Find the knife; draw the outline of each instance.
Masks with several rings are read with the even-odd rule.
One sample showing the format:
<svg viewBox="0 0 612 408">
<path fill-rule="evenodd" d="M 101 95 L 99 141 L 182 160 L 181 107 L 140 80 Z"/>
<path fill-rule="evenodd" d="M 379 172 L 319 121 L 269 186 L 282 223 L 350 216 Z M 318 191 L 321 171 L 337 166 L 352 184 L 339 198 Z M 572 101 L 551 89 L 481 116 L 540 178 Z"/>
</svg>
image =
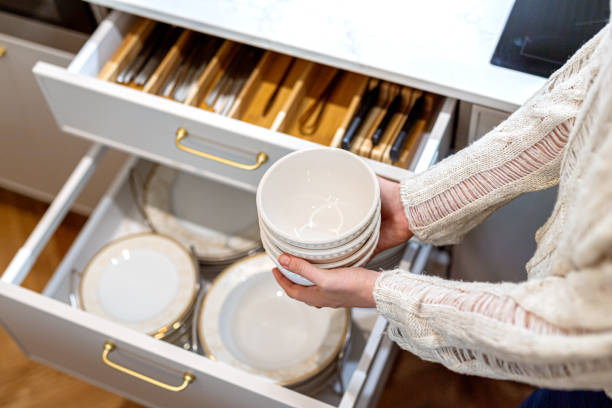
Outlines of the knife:
<svg viewBox="0 0 612 408">
<path fill-rule="evenodd" d="M 226 96 L 225 105 L 217 112 L 226 117 L 228 115 L 237 98 L 238 95 L 249 78 L 252 71 L 257 64 L 263 52 L 261 49 L 251 49 L 243 59 L 240 68 L 235 73 L 233 82 L 229 88 Z"/>
<path fill-rule="evenodd" d="M 342 138 L 341 147 L 346 150 L 350 149 L 353 138 L 354 138 L 368 113 L 377 101 L 380 93 L 380 81 L 376 86 L 376 87 L 367 91 L 364 95 L 358 108 Z"/>
<path fill-rule="evenodd" d="M 406 120 L 392 145 L 390 152 L 390 158 L 392 162 L 396 162 L 399 158 L 401 152 L 413 127 L 423 115 L 425 102 L 425 94 L 422 94 L 415 102 Z"/>
<path fill-rule="evenodd" d="M 181 33 L 182 29 L 177 27 L 173 27 L 165 33 L 160 45 L 155 50 L 146 63 L 134 79 L 134 83 L 138 85 L 145 85 L 145 84 L 166 55 Z"/>
<path fill-rule="evenodd" d="M 205 99 L 205 104 L 211 107 L 215 105 L 217 100 L 224 94 L 228 86 L 228 82 L 232 82 L 233 77 L 235 72 L 240 64 L 242 57 L 246 51 L 248 46 L 241 45 L 232 58 L 228 65 L 226 70 L 223 75 L 218 81 L 215 86 L 210 92 Z"/>
<path fill-rule="evenodd" d="M 207 67 L 217 50 L 221 44 L 221 40 L 217 38 L 211 38 L 206 40 L 205 45 L 198 47 L 198 50 L 190 61 L 189 68 L 182 82 L 176 86 L 173 97 L 179 101 L 184 102 L 187 97 Z"/>
<path fill-rule="evenodd" d="M 137 75 L 144 66 L 155 51 L 156 46 L 161 40 L 164 34 L 169 30 L 170 26 L 165 24 L 158 24 L 153 30 L 153 31 L 146 40 L 141 50 L 122 72 L 117 77 L 117 82 L 127 84 L 131 82 L 133 78 Z"/>
<path fill-rule="evenodd" d="M 399 92 L 392 101 L 387 110 L 382 120 L 372 136 L 372 145 L 375 146 L 379 143 L 386 128 L 390 122 L 392 118 L 397 112 L 401 104 L 402 99 L 401 92 Z"/>
<path fill-rule="evenodd" d="M 173 72 L 167 80 L 165 85 L 162 88 L 161 94 L 166 97 L 174 96 L 179 88 L 181 87 L 186 77 L 192 68 L 194 57 L 198 55 L 202 47 L 202 42 L 198 36 L 192 39 L 191 44 L 188 49 L 184 50 L 180 55 L 180 65 Z"/>
</svg>

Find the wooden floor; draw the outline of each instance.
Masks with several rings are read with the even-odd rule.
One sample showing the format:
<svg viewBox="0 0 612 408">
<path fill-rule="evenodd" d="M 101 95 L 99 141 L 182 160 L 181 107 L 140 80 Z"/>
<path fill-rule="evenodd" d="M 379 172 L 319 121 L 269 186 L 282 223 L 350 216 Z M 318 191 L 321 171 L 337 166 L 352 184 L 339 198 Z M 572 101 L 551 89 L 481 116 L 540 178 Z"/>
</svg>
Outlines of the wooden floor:
<svg viewBox="0 0 612 408">
<path fill-rule="evenodd" d="M 488 407 L 505 408 L 516 407 L 532 391 L 530 387 L 514 383 L 457 375 L 438 365 L 422 361 L 407 352 L 402 352 L 381 397 L 379 407 L 462 407 L 473 408 Z M 0 329 L 0 408 L 78 407 L 97 408 L 132 408 L 141 406 L 49 368 L 26 359 L 6 333 Z M 4 270 L 12 257 L 25 240 L 45 210 L 45 204 L 0 189 L 0 271 Z M 41 291 L 87 219 L 71 213 L 60 227 L 25 281 L 23 286 L 36 291 Z"/>
</svg>

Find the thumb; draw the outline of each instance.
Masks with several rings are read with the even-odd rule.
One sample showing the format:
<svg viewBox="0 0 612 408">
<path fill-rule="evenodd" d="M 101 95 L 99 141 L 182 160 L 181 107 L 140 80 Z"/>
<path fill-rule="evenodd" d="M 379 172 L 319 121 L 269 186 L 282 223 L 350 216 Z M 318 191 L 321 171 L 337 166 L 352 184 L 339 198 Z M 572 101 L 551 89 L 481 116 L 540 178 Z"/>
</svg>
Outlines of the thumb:
<svg viewBox="0 0 612 408">
<path fill-rule="evenodd" d="M 295 257 L 287 254 L 283 254 L 278 259 L 280 264 L 285 268 L 311 281 L 316 285 L 321 282 L 322 274 L 325 272 L 321 269 L 300 258 Z"/>
</svg>

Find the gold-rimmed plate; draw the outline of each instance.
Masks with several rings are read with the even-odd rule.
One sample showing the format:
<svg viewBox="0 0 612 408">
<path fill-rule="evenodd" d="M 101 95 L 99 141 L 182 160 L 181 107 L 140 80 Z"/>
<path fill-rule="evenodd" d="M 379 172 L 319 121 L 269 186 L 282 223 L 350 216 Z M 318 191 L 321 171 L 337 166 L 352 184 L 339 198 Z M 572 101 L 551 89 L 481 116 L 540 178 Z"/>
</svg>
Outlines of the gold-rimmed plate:
<svg viewBox="0 0 612 408">
<path fill-rule="evenodd" d="M 210 357 L 282 385 L 292 385 L 313 377 L 329 366 L 337 356 L 346 339 L 350 321 L 350 309 L 314 308 L 289 298 L 276 282 L 271 272 L 275 265 L 266 254 L 258 254 L 244 259 L 230 266 L 213 282 L 203 302 L 198 321 L 198 331 L 203 350 Z"/>
<path fill-rule="evenodd" d="M 84 271 L 79 286 L 79 301 L 81 308 L 89 312 L 127 326 L 135 330 L 157 337 L 162 337 L 180 326 L 188 316 L 196 298 L 198 287 L 198 268 L 192 256 L 180 243 L 169 237 L 158 234 L 145 233 L 130 235 L 111 242 L 102 248 L 92 257 Z"/>
<path fill-rule="evenodd" d="M 144 186 L 143 199 L 143 210 L 156 231 L 174 237 L 186 247 L 194 249 L 198 258 L 205 262 L 225 262 L 241 258 L 260 247 L 258 220 L 254 194 L 212 180 L 158 165 L 152 169 Z"/>
</svg>

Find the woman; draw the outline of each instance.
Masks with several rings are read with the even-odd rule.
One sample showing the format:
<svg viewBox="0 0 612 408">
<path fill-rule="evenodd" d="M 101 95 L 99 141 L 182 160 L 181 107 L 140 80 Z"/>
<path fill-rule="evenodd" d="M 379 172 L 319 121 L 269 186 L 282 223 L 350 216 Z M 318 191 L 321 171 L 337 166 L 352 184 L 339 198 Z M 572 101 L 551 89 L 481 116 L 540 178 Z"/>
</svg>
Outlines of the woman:
<svg viewBox="0 0 612 408">
<path fill-rule="evenodd" d="M 296 286 L 275 269 L 275 277 L 289 296 L 317 307 L 375 307 L 390 323 L 389 334 L 399 345 L 426 360 L 438 362 L 457 372 L 518 381 L 558 389 L 612 390 L 612 33 L 608 25 L 584 46 L 558 71 L 554 73 L 541 89 L 508 119 L 477 142 L 429 169 L 398 184 L 380 179 L 383 223 L 378 252 L 405 241 L 414 234 L 422 241 L 438 245 L 453 244 L 495 210 L 522 193 L 548 188 L 559 183 L 559 193 L 552 215 L 536 235 L 537 251 L 527 265 L 528 281 L 517 284 L 461 282 L 411 274 L 398 270 L 379 273 L 361 268 L 348 268 L 324 271 L 300 259 L 286 255 L 279 258 L 281 264 L 315 283 L 312 287 Z M 541 404 L 541 392 L 526 403 Z M 610 402 L 602 393 L 592 393 L 600 400 Z M 545 398 L 567 397 L 574 394 L 553 394 Z"/>
</svg>

